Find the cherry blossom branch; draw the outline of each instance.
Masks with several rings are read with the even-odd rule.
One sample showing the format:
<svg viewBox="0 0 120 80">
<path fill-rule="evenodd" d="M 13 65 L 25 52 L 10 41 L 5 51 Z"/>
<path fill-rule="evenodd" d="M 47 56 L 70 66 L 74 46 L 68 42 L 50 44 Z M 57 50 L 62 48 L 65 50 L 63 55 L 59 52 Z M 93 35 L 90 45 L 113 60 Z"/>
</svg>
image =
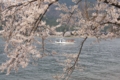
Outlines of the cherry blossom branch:
<svg viewBox="0 0 120 80">
<path fill-rule="evenodd" d="M 82 0 L 80 0 L 75 4 L 79 4 Z"/>
<path fill-rule="evenodd" d="M 10 9 L 14 7 L 18 7 L 23 5 L 26 6 L 31 3 L 36 1 L 38 0 L 30 0 L 32 1 L 28 1 L 24 3 L 19 3 L 15 5 L 10 5 L 12 6 L 7 7 L 7 9 Z"/>
<path fill-rule="evenodd" d="M 83 46 L 88 37 L 85 37 L 81 43 L 81 44 L 78 55 L 77 56 L 75 59 L 75 61 L 73 65 L 71 67 L 67 68 L 66 73 L 66 74 L 63 80 L 68 80 L 70 76 L 73 72 L 79 59 Z"/>
<path fill-rule="evenodd" d="M 32 33 L 33 30 L 33 34 L 37 29 L 39 24 L 43 18 L 43 16 L 44 16 L 51 5 L 58 1 L 58 0 L 55 1 L 49 4 L 47 8 L 46 9 L 42 15 L 41 13 L 36 21 L 35 20 L 34 26 L 31 31 L 30 33 Z"/>
<path fill-rule="evenodd" d="M 80 55 L 85 41 L 86 41 L 88 37 L 85 37 L 82 42 L 81 45 L 80 50 L 79 48 L 79 52 L 77 56 L 77 57 L 73 66 L 75 66 L 78 61 Z"/>
<path fill-rule="evenodd" d="M 103 2 L 111 5 L 117 7 L 115 8 L 120 8 L 120 4 L 117 3 L 119 2 L 115 3 L 111 2 L 108 0 L 104 0 Z"/>
<path fill-rule="evenodd" d="M 115 25 L 120 26 L 120 23 L 116 22 L 112 22 L 108 21 L 108 22 L 101 23 L 100 25 L 111 24 Z"/>
<path fill-rule="evenodd" d="M 68 24 L 71 18 L 74 13 L 76 8 L 72 11 L 74 12 L 70 12 L 70 16 L 67 23 Z M 79 4 L 81 0 L 80 0 L 75 4 L 78 5 Z"/>
<path fill-rule="evenodd" d="M 67 24 L 69 23 L 72 17 L 75 12 L 76 8 L 71 12 L 69 12 L 70 15 L 68 19 Z M 83 0 L 79 0 L 76 4 L 77 5 Z M 66 32 L 64 30 L 63 37 Z M 70 31 L 70 28 L 69 29 Z"/>
</svg>

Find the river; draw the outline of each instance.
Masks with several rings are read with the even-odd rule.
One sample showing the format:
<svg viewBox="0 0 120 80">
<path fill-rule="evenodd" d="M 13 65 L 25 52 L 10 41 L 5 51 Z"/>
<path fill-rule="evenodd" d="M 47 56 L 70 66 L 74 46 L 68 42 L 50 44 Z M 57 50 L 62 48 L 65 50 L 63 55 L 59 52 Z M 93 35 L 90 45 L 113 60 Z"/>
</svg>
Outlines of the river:
<svg viewBox="0 0 120 80">
<path fill-rule="evenodd" d="M 71 80 L 120 80 L 120 39 L 109 40 L 98 42 L 100 43 L 94 42 L 96 40 L 91 38 L 87 40 L 84 45 L 83 48 L 82 52 L 80 56 L 80 61 L 79 63 L 82 68 L 83 66 L 83 70 L 82 71 L 76 70 L 73 73 L 71 77 Z M 61 73 L 62 71 L 61 66 L 56 62 L 55 57 L 61 57 L 62 60 L 62 56 L 58 56 L 52 57 L 54 56 L 50 56 L 48 57 L 42 58 L 35 62 L 36 65 L 34 65 L 31 63 L 25 68 L 24 69 L 20 68 L 18 72 L 16 74 L 13 70 L 10 74 L 11 75 L 6 75 L 6 72 L 0 73 L 0 80 L 54 80 L 52 76 L 53 76 L 58 73 Z M 49 43 L 49 41 L 46 40 L 45 48 L 46 48 L 48 52 L 55 51 L 60 55 L 64 53 L 71 54 L 78 53 L 80 45 L 80 42 L 83 40 L 80 38 L 74 38 L 75 40 L 75 44 L 68 44 L 64 45 L 60 44 L 54 44 L 51 41 L 55 41 L 55 38 L 48 38 L 51 40 Z M 4 52 L 4 42 L 0 37 L 0 64 L 5 61 L 5 57 L 7 57 L 3 54 Z M 38 48 L 41 48 L 41 46 L 38 46 Z"/>
</svg>

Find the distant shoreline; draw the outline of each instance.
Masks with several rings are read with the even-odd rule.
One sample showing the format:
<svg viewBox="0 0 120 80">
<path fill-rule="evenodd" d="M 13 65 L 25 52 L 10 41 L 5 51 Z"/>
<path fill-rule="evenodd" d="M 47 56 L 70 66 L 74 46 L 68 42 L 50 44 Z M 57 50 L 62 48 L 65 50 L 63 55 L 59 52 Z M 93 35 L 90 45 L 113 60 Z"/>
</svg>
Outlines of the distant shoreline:
<svg viewBox="0 0 120 80">
<path fill-rule="evenodd" d="M 83 36 L 70 36 L 68 37 L 64 36 L 66 37 L 62 36 L 50 36 L 48 37 L 53 37 L 64 38 L 86 38 Z M 91 38 L 96 38 L 94 37 L 88 37 Z"/>
</svg>

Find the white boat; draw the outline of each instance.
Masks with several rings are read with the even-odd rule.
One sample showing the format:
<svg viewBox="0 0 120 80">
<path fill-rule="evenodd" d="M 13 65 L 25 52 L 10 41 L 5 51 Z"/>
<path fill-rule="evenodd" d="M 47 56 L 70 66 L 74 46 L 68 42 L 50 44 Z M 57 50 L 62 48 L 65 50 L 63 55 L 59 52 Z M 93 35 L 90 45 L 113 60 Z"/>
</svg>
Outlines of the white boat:
<svg viewBox="0 0 120 80">
<path fill-rule="evenodd" d="M 55 43 L 66 44 L 74 44 L 74 39 L 64 39 L 63 38 L 55 40 Z"/>
</svg>

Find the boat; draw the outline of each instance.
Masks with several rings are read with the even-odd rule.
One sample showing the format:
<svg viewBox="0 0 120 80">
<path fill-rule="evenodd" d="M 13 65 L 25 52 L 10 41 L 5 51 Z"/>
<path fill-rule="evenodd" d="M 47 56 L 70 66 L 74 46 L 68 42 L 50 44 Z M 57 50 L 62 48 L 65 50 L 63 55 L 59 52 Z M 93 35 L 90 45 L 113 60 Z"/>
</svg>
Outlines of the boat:
<svg viewBox="0 0 120 80">
<path fill-rule="evenodd" d="M 55 43 L 66 44 L 74 44 L 75 40 L 74 42 L 74 39 L 64 39 L 63 38 L 55 40 Z"/>
</svg>

